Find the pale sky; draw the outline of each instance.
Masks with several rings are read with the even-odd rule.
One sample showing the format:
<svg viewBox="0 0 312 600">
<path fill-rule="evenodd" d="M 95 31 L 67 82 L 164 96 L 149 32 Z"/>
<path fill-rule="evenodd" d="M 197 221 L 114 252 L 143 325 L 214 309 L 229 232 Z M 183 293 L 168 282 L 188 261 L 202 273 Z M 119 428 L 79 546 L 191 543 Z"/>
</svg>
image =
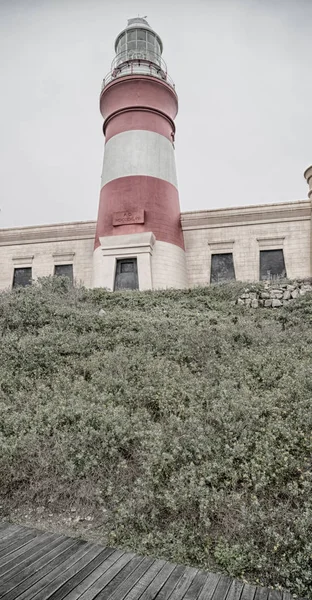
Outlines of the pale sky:
<svg viewBox="0 0 312 600">
<path fill-rule="evenodd" d="M 0 0 L 0 61 L 1 83 L 0 108 L 0 177 L 1 185 L 0 208 L 0 227 L 16 226 L 96 219 L 97 214 L 104 144 L 98 101 L 103 77 L 108 73 L 114 54 L 114 39 L 127 23 L 128 18 L 147 15 L 147 20 L 164 41 L 163 56 L 179 96 L 179 114 L 176 121 L 176 159 L 182 211 L 306 199 L 308 189 L 302 173 L 312 162 L 312 86 L 311 69 L 312 47 L 312 0 L 99 0 Z"/>
</svg>

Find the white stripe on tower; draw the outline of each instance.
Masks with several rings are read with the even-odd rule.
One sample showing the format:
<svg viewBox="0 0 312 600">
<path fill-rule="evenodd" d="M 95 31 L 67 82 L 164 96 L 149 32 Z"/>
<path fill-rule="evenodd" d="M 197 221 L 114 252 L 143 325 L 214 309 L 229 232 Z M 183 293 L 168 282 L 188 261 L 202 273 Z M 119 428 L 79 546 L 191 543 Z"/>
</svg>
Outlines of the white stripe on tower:
<svg viewBox="0 0 312 600">
<path fill-rule="evenodd" d="M 134 130 L 124 132 L 114 136 L 106 143 L 105 148 L 102 177 L 102 187 L 109 182 L 115 179 L 122 177 L 138 175 L 154 177 L 168 182 L 177 187 L 177 181 L 174 152 L 172 144 L 167 138 L 155 132 L 143 130 Z"/>
</svg>

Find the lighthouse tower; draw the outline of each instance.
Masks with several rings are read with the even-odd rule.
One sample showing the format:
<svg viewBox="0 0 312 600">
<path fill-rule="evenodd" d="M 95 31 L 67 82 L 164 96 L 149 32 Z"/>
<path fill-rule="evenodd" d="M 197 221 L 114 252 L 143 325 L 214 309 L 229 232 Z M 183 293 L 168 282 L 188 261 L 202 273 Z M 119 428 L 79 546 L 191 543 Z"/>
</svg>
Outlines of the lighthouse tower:
<svg viewBox="0 0 312 600">
<path fill-rule="evenodd" d="M 150 289 L 174 287 L 182 288 L 187 286 L 187 279 L 183 235 L 180 222 L 180 209 L 174 153 L 175 117 L 178 110 L 178 97 L 162 57 L 163 44 L 159 36 L 154 32 L 145 19 L 140 17 L 128 20 L 128 25 L 117 37 L 115 44 L 115 55 L 110 72 L 104 81 L 100 101 L 100 108 L 104 121 L 105 146 L 100 198 L 95 240 L 93 271 L 93 286 L 111 289 Z"/>
</svg>

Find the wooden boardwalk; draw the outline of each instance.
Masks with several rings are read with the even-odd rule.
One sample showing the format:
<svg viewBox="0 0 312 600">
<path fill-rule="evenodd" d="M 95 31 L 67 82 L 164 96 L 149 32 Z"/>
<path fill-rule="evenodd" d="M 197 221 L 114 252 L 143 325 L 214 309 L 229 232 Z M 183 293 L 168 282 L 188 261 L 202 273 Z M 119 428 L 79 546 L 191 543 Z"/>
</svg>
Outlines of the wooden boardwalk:
<svg viewBox="0 0 312 600">
<path fill-rule="evenodd" d="M 289 593 L 252 586 L 224 576 L 201 571 L 195 568 L 178 565 L 162 560 L 139 556 L 135 554 L 56 534 L 40 532 L 36 530 L 3 522 L 0 526 L 0 598 L 7 600 L 63 600 L 93 600 L 182 600 L 292 600 Z"/>
</svg>

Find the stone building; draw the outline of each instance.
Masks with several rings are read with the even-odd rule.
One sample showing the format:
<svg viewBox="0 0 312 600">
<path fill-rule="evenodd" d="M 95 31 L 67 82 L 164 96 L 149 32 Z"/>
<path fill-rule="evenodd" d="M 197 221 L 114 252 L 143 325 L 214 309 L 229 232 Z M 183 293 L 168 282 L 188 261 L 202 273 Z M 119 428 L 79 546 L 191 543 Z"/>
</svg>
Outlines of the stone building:
<svg viewBox="0 0 312 600">
<path fill-rule="evenodd" d="M 88 287 L 104 287 L 110 289 L 150 289 L 174 287 L 179 288 L 233 279 L 248 281 L 286 276 L 291 279 L 312 277 L 311 258 L 311 224 L 312 166 L 303 173 L 310 188 L 309 199 L 292 202 L 188 212 L 180 212 L 174 152 L 175 120 L 178 109 L 178 100 L 175 88 L 162 57 L 163 44 L 159 36 L 154 32 L 145 19 L 136 18 L 128 20 L 128 25 L 117 37 L 115 44 L 115 55 L 110 72 L 103 82 L 100 100 L 105 146 L 99 207 L 97 221 L 79 222 L 29 227 L 0 229 L 0 290 L 19 285 L 26 285 L 41 276 L 65 274 Z"/>
</svg>

